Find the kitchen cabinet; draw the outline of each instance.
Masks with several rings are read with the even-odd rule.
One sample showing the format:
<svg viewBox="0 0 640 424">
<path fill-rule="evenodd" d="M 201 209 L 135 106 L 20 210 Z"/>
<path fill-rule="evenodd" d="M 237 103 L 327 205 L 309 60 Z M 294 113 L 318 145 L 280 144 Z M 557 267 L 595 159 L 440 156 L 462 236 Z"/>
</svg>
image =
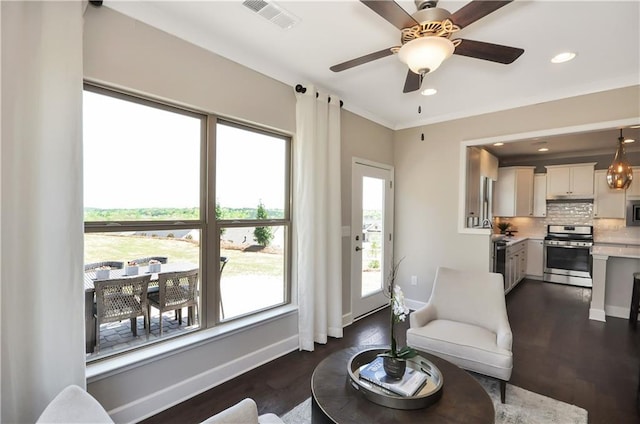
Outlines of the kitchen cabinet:
<svg viewBox="0 0 640 424">
<path fill-rule="evenodd" d="M 542 280 L 543 274 L 543 239 L 528 239 L 526 243 L 527 243 L 526 264 L 526 275 L 530 277 Z"/>
<path fill-rule="evenodd" d="M 628 200 L 640 200 L 640 165 L 631 165 L 634 172 L 634 177 L 629 187 L 626 191 L 626 196 Z"/>
<path fill-rule="evenodd" d="M 595 163 L 582 163 L 584 164 L 561 165 L 546 166 L 547 174 L 546 199 L 592 199 L 594 196 L 594 169 Z"/>
<path fill-rule="evenodd" d="M 534 174 L 533 185 L 533 217 L 546 217 L 546 178 L 547 178 L 546 174 Z"/>
<path fill-rule="evenodd" d="M 625 207 L 626 203 L 625 198 L 625 190 L 619 190 L 611 189 L 608 185 L 606 178 L 607 170 L 597 170 L 594 174 L 594 195 L 593 214 L 594 218 L 616 218 L 623 219 L 625 216 Z"/>
<path fill-rule="evenodd" d="M 494 216 L 508 217 L 525 216 L 533 216 L 533 172 L 536 167 L 530 166 L 520 166 L 516 167 L 507 167 L 498 169 L 498 177 L 496 184 Z"/>
<path fill-rule="evenodd" d="M 521 241 L 507 246 L 505 254 L 505 294 L 512 290 L 526 275 L 527 259 L 527 244 L 524 239 Z"/>
</svg>

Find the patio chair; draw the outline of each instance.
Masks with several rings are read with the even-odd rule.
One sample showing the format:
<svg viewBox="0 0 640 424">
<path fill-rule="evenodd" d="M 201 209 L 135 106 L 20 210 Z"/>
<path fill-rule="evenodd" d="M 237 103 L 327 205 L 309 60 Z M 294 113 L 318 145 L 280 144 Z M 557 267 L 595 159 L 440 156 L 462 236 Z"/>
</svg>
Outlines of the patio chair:
<svg viewBox="0 0 640 424">
<path fill-rule="evenodd" d="M 220 260 L 220 282 L 222 277 L 222 272 L 224 269 L 229 260 L 229 258 L 221 255 Z M 222 296 L 221 290 L 219 295 L 220 299 L 219 303 L 220 305 L 220 309 L 221 319 L 224 319 L 224 310 Z"/>
<path fill-rule="evenodd" d="M 95 281 L 96 309 L 96 352 L 99 351 L 100 343 L 100 328 L 101 324 L 120 321 L 129 318 L 131 323 L 131 330 L 134 336 L 137 336 L 137 317 L 143 316 L 147 335 L 149 332 L 149 317 L 147 303 L 147 290 L 151 275 L 141 275 L 143 276 L 128 277 L 119 279 Z"/>
<path fill-rule="evenodd" d="M 128 261 L 129 262 L 134 262 L 139 265 L 148 265 L 149 261 L 153 260 L 157 260 L 158 261 L 162 264 L 164 264 L 168 263 L 168 257 L 160 256 L 152 256 L 150 257 L 146 257 L 135 259 Z"/>
<path fill-rule="evenodd" d="M 148 293 L 148 314 L 150 317 L 150 308 L 154 307 L 159 310 L 159 334 L 162 335 L 163 329 L 163 323 L 162 316 L 165 311 L 175 311 L 177 315 L 178 323 L 182 324 L 182 308 L 187 307 L 188 309 L 187 324 L 191 326 L 194 322 L 194 307 L 197 307 L 197 286 L 199 270 L 195 269 L 190 271 L 158 273 L 158 292 Z"/>
<path fill-rule="evenodd" d="M 104 262 L 99 262 L 89 263 L 84 265 L 84 270 L 85 272 L 90 271 L 92 271 L 102 267 L 105 266 L 111 267 L 113 269 L 123 269 L 124 267 L 124 262 L 116 261 L 102 261 Z"/>
</svg>

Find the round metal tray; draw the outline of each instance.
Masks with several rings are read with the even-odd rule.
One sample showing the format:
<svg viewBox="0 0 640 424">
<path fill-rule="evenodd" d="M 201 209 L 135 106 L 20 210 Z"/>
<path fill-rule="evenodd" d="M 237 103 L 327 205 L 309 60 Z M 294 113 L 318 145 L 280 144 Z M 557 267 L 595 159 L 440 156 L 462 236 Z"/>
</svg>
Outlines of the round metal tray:
<svg viewBox="0 0 640 424">
<path fill-rule="evenodd" d="M 420 356 L 415 357 L 407 360 L 407 366 L 423 373 L 427 375 L 427 382 L 415 396 L 401 396 L 367 381 L 359 378 L 360 369 L 374 360 L 378 354 L 385 352 L 388 349 L 383 349 L 374 348 L 364 350 L 351 357 L 347 367 L 349 384 L 355 389 L 362 393 L 365 398 L 379 405 L 396 409 L 404 409 L 404 410 L 425 408 L 433 404 L 439 400 L 441 396 L 444 382 L 443 377 L 439 369 L 430 361 Z"/>
</svg>

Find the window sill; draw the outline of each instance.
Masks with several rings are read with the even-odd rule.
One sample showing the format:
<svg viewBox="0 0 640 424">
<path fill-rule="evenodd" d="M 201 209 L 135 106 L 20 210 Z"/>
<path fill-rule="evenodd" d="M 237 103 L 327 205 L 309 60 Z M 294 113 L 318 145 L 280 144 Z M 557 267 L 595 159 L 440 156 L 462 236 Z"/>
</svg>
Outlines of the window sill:
<svg viewBox="0 0 640 424">
<path fill-rule="evenodd" d="M 297 312 L 299 307 L 290 304 L 254 315 L 243 318 L 227 323 L 221 324 L 213 328 L 202 330 L 189 334 L 126 353 L 87 364 L 85 373 L 87 383 L 91 383 L 156 361 L 197 347 L 201 345 L 239 333 L 244 330 Z"/>
</svg>

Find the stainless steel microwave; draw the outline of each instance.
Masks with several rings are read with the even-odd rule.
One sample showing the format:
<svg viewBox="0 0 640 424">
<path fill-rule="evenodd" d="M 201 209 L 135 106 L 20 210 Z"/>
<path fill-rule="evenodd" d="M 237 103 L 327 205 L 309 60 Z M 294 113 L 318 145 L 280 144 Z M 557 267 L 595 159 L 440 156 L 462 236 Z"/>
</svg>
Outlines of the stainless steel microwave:
<svg viewBox="0 0 640 424">
<path fill-rule="evenodd" d="M 626 223 L 627 226 L 640 226 L 640 200 L 627 200 Z"/>
</svg>

